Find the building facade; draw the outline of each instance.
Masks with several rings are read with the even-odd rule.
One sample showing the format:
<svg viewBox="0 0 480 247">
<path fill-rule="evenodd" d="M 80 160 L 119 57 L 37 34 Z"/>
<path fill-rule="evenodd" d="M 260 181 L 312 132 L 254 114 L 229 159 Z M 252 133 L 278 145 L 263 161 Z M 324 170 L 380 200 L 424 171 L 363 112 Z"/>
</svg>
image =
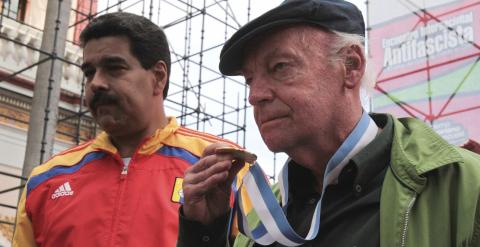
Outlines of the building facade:
<svg viewBox="0 0 480 247">
<path fill-rule="evenodd" d="M 29 119 L 36 73 L 37 71 L 45 19 L 47 8 L 47 0 L 10 0 L 0 2 L 1 15 L 0 20 L 0 180 L 0 246 L 9 246 L 13 233 L 13 224 L 16 211 L 15 207 L 19 196 L 20 189 L 25 181 L 21 178 L 25 152 Z M 61 91 L 59 106 L 59 113 L 54 148 L 55 153 L 94 137 L 96 131 L 96 127 L 82 102 L 83 74 L 79 67 L 82 59 L 82 50 L 78 43 L 79 34 L 88 22 L 88 18 L 92 13 L 96 12 L 97 4 L 96 0 L 71 0 L 71 8 L 64 60 L 62 68 Z"/>
</svg>

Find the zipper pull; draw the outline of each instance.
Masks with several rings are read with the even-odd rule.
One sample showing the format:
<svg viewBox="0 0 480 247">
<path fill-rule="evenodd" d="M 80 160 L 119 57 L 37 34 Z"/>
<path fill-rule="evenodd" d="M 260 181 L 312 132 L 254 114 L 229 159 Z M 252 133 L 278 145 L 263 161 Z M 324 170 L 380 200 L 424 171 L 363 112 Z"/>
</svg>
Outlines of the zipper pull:
<svg viewBox="0 0 480 247">
<path fill-rule="evenodd" d="M 127 175 L 128 173 L 128 164 L 124 164 L 121 174 L 123 176 Z"/>
<path fill-rule="evenodd" d="M 121 177 L 124 177 L 128 174 L 128 170 L 131 160 L 130 156 L 129 158 L 120 158 L 120 160 L 119 160 L 123 165 L 123 167 L 121 173 Z"/>
</svg>

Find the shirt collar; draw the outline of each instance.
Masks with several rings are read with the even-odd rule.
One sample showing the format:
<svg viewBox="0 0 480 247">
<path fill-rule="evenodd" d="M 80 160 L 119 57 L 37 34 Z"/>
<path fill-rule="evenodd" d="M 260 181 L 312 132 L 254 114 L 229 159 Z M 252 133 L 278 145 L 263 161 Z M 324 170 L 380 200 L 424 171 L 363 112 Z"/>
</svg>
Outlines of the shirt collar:
<svg viewBox="0 0 480 247">
<path fill-rule="evenodd" d="M 393 120 L 386 115 L 380 114 L 370 114 L 370 115 L 377 125 L 382 129 L 372 142 L 352 158 L 350 162 L 343 169 L 339 176 L 339 184 L 347 183 L 352 184 L 359 184 L 363 185 L 367 183 L 382 171 L 390 161 L 391 144 L 393 136 Z M 298 197 L 309 196 L 314 193 L 318 193 L 315 189 L 315 178 L 311 171 L 298 164 L 295 161 L 291 160 L 285 165 L 289 165 L 289 183 L 296 186 L 289 186 L 290 195 L 293 197 L 300 196 Z"/>
<path fill-rule="evenodd" d="M 315 178 L 312 172 L 308 169 L 298 164 L 295 161 L 291 160 L 287 163 L 289 170 L 288 179 L 289 184 L 295 186 L 289 186 L 289 194 L 292 199 L 300 197 L 300 198 L 312 196 L 310 195 L 314 194 L 319 194 L 315 189 L 315 182 L 316 184 Z"/>
<path fill-rule="evenodd" d="M 351 159 L 351 163 L 356 170 L 356 174 L 354 180 L 354 184 L 365 185 L 375 177 L 382 171 L 383 171 L 386 165 L 390 163 L 390 158 L 391 146 L 393 138 L 393 120 L 386 115 L 380 114 L 371 114 L 372 118 L 378 126 L 382 129 L 375 139 L 371 142 L 362 150 Z M 347 169 L 344 169 L 343 173 Z"/>
</svg>

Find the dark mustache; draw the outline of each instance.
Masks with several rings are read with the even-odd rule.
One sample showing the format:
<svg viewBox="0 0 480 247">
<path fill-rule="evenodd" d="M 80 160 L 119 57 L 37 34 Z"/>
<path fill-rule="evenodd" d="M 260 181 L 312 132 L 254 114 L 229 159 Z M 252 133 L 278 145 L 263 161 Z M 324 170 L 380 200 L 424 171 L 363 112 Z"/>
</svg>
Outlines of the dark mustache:
<svg viewBox="0 0 480 247">
<path fill-rule="evenodd" d="M 116 104 L 118 101 L 118 97 L 114 95 L 108 94 L 107 92 L 101 91 L 96 91 L 92 99 L 89 104 L 90 109 L 94 110 L 98 105 L 107 104 Z"/>
</svg>

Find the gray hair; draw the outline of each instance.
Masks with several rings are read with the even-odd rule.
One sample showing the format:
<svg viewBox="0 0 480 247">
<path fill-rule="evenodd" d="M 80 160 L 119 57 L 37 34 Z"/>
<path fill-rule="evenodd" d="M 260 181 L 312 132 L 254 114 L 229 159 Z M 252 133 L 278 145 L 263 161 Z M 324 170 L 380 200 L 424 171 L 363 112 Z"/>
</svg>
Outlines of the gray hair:
<svg viewBox="0 0 480 247">
<path fill-rule="evenodd" d="M 332 60 L 343 59 L 339 54 L 340 50 L 351 45 L 356 45 L 360 47 L 363 53 L 366 60 L 365 72 L 361 80 L 361 85 L 368 93 L 372 92 L 375 85 L 376 76 L 375 75 L 370 61 L 365 54 L 365 37 L 357 34 L 353 34 L 335 31 L 331 31 L 335 36 L 335 42 L 332 42 L 330 49 L 331 51 L 330 57 Z"/>
</svg>

